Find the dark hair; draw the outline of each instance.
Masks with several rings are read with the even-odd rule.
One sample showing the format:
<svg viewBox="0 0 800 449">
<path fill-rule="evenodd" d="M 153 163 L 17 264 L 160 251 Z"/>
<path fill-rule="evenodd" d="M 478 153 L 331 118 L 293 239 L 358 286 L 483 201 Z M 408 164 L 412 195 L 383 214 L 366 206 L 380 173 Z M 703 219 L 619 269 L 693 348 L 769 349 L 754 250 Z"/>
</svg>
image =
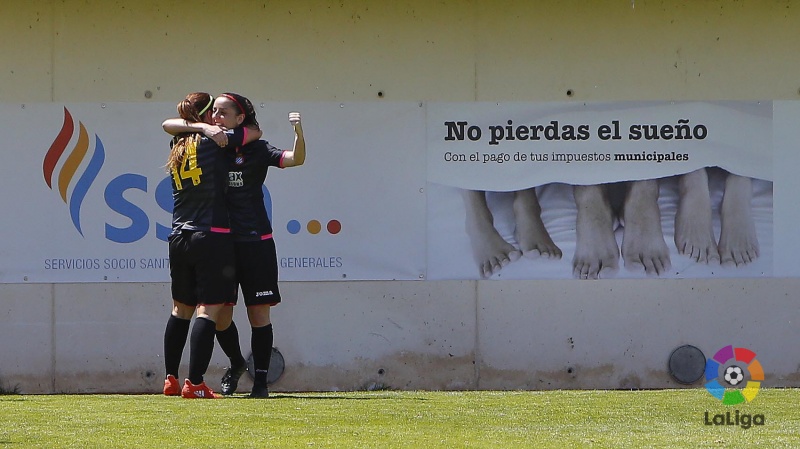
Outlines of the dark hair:
<svg viewBox="0 0 800 449">
<path fill-rule="evenodd" d="M 220 95 L 233 101 L 238 114 L 243 114 L 246 116 L 240 126 L 259 128 L 260 127 L 256 119 L 256 113 L 253 104 L 246 97 L 233 93 L 224 93 Z"/>
<path fill-rule="evenodd" d="M 203 92 L 195 92 L 187 95 L 184 100 L 178 103 L 177 110 L 179 116 L 188 122 L 202 122 L 202 115 L 210 108 L 213 103 L 214 99 L 210 94 Z M 183 163 L 184 156 L 188 145 L 196 145 L 199 137 L 197 134 L 183 134 L 174 138 L 171 144 L 171 149 L 166 166 L 169 171 L 176 169 Z"/>
<path fill-rule="evenodd" d="M 202 117 L 204 113 L 210 109 L 213 104 L 214 97 L 207 93 L 203 92 L 195 92 L 186 96 L 186 98 L 177 105 L 177 111 L 180 117 L 190 122 L 203 122 Z"/>
</svg>

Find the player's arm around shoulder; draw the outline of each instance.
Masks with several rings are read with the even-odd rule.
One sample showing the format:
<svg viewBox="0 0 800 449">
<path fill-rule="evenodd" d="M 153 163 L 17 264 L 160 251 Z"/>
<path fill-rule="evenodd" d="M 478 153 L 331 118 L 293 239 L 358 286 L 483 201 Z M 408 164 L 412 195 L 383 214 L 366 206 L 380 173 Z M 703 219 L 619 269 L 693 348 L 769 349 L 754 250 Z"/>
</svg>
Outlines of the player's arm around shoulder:
<svg viewBox="0 0 800 449">
<path fill-rule="evenodd" d="M 170 118 L 162 121 L 162 129 L 166 132 L 174 136 L 184 133 L 201 133 L 213 140 L 219 145 L 224 147 L 227 143 L 227 137 L 224 129 L 218 126 L 201 122 L 190 122 L 181 118 Z"/>
<path fill-rule="evenodd" d="M 293 127 L 295 135 L 293 150 L 285 152 L 282 163 L 284 168 L 289 167 L 300 166 L 305 162 L 306 154 L 305 142 L 302 127 L 300 113 L 298 112 L 289 112 L 289 122 Z"/>
</svg>

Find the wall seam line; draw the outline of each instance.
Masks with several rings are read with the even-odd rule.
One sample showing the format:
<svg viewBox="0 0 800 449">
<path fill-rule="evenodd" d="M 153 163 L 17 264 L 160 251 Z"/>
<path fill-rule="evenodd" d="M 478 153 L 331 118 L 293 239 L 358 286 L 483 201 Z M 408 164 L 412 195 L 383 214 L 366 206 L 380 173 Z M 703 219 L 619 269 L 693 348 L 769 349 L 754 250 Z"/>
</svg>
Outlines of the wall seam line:
<svg viewBox="0 0 800 449">
<path fill-rule="evenodd" d="M 57 345 L 56 336 L 56 316 L 55 293 L 55 284 L 51 284 L 51 312 L 50 316 L 51 320 L 51 336 L 50 334 L 51 342 L 51 393 L 56 393 L 56 374 L 57 370 L 56 343 Z"/>
</svg>

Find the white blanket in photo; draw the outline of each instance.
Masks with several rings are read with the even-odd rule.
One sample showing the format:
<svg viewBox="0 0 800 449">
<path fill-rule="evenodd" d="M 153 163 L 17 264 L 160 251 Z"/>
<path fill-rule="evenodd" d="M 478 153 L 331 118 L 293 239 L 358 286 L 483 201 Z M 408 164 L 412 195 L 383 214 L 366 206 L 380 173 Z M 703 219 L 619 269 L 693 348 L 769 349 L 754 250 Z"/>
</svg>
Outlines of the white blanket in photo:
<svg viewBox="0 0 800 449">
<path fill-rule="evenodd" d="M 759 277 L 771 277 L 773 272 L 773 182 L 753 179 L 752 212 L 760 248 L 760 257 L 752 263 L 736 267 L 724 267 L 717 263 L 708 264 L 696 262 L 678 252 L 674 241 L 675 217 L 678 201 L 677 177 L 673 176 L 660 179 L 659 205 L 664 239 L 670 251 L 671 268 L 660 278 Z M 465 207 L 459 188 L 430 183 L 428 187 L 428 279 L 481 279 L 478 268 L 471 251 L 470 241 L 465 230 Z M 570 184 L 553 183 L 537 188 L 544 223 L 555 244 L 563 251 L 561 260 L 523 258 L 511 263 L 492 276 L 492 279 L 572 279 L 572 264 L 576 243 L 576 208 Z M 487 202 L 494 215 L 496 228 L 505 240 L 515 245 L 513 212 L 511 208 L 513 196 L 511 192 L 488 192 Z M 709 177 L 715 237 L 719 239 L 720 225 L 719 209 L 724 189 L 724 171 L 709 171 Z M 615 278 L 648 278 L 643 271 L 627 269 L 621 257 Z M 623 228 L 619 225 L 615 232 L 619 246 L 622 242 Z"/>
</svg>

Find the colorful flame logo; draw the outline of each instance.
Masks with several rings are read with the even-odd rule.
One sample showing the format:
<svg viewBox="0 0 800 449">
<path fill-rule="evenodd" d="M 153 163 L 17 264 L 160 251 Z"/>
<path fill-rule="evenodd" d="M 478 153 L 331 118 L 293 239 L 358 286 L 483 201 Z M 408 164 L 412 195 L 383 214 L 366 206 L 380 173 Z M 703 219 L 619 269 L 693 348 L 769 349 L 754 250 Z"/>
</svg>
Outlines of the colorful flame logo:
<svg viewBox="0 0 800 449">
<path fill-rule="evenodd" d="M 86 159 L 89 148 L 89 137 L 83 123 L 79 122 L 79 133 L 76 143 L 67 156 L 58 174 L 57 187 L 63 202 L 68 206 L 73 224 L 78 232 L 83 236 L 80 220 L 80 211 L 82 203 L 90 187 L 98 175 L 103 165 L 105 157 L 104 146 L 99 138 L 95 133 L 95 147 L 92 156 L 82 174 L 78 175 L 78 170 L 82 162 Z M 72 116 L 65 106 L 64 111 L 64 122 L 60 131 L 45 156 L 43 163 L 43 175 L 48 186 L 52 191 L 54 172 L 58 162 L 62 158 L 73 135 L 75 128 Z M 71 184 L 73 184 L 72 192 L 68 201 L 67 193 Z M 72 182 L 77 176 L 77 181 Z"/>
</svg>

